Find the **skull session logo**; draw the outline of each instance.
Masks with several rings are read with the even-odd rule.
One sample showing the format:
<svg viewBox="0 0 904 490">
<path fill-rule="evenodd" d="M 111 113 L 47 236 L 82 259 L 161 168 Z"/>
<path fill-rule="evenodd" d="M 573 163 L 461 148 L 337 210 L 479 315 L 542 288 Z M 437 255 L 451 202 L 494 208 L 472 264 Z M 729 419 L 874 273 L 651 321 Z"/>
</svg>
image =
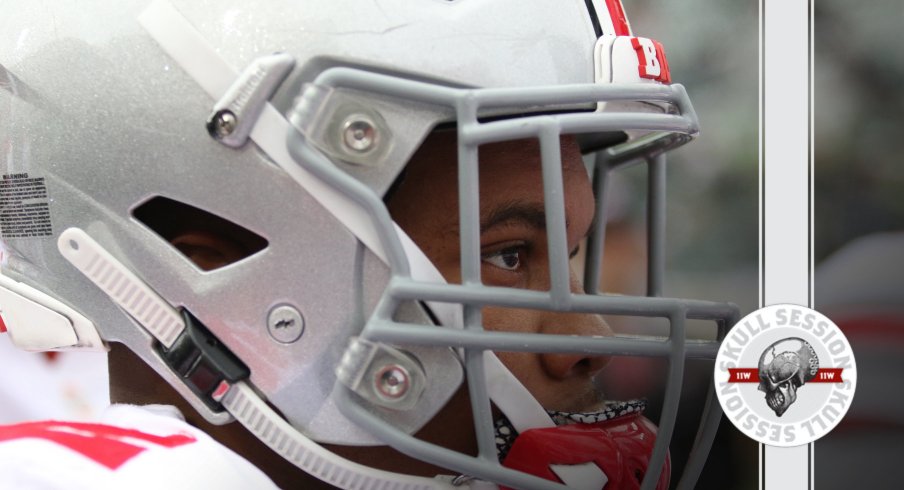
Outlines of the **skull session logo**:
<svg viewBox="0 0 904 490">
<path fill-rule="evenodd" d="M 827 433 L 836 426 L 849 408 L 856 386 L 856 367 L 849 343 L 837 326 L 817 311 L 797 305 L 784 304 L 762 308 L 745 317 L 728 332 L 720 347 L 715 366 L 715 385 L 718 397 L 728 419 L 746 435 L 764 444 L 787 447 L 810 443 Z"/>
<path fill-rule="evenodd" d="M 779 418 L 796 399 L 797 389 L 814 378 L 819 368 L 818 356 L 812 346 L 807 342 L 798 338 L 787 338 L 774 343 L 761 354 L 758 371 L 759 383 L 759 390 L 766 393 L 766 402 Z M 780 353 L 776 354 L 776 348 L 780 348 Z"/>
</svg>

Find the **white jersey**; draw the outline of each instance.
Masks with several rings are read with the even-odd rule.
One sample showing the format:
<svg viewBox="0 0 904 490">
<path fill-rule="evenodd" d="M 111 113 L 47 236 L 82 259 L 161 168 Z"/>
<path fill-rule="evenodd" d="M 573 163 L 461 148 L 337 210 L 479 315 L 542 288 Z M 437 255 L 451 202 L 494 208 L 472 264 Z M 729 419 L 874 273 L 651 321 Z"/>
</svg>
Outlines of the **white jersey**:
<svg viewBox="0 0 904 490">
<path fill-rule="evenodd" d="M 200 430 L 187 424 L 175 407 L 158 405 L 149 406 L 114 405 L 105 410 L 99 423 L 45 421 L 0 426 L 0 489 L 64 489 L 68 490 L 97 489 L 142 489 L 167 490 L 213 488 L 220 489 L 273 489 L 277 487 L 262 471 Z"/>
<path fill-rule="evenodd" d="M 0 425 L 30 420 L 59 419 L 84 421 L 97 419 L 109 404 L 109 397 L 106 352 L 65 352 L 49 353 L 27 352 L 16 347 L 8 335 L 0 335 Z"/>
</svg>

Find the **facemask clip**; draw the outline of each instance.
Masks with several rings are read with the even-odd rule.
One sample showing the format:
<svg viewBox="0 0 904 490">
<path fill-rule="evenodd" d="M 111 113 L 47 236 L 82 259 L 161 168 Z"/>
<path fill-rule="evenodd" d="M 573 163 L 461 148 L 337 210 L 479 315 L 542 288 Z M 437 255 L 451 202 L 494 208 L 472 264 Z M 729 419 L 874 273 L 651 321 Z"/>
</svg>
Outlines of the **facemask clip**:
<svg viewBox="0 0 904 490">
<path fill-rule="evenodd" d="M 406 410 L 414 408 L 424 392 L 426 384 L 426 373 L 418 361 L 410 354 L 385 344 L 372 342 L 359 338 L 353 338 L 336 371 L 338 379 L 347 387 L 370 402 L 383 407 L 399 410 Z"/>
<path fill-rule="evenodd" d="M 277 53 L 255 59 L 240 75 L 214 107 L 207 121 L 207 129 L 212 138 L 231 148 L 239 148 L 245 144 L 264 107 L 294 66 L 295 62 L 291 55 L 284 53 Z"/>
</svg>

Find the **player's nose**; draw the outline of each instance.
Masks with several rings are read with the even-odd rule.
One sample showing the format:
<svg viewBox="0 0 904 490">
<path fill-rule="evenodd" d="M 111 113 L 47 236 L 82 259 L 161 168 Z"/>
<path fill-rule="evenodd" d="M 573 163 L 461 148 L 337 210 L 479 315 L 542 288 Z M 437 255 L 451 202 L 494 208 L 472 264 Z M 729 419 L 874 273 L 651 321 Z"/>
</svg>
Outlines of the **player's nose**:
<svg viewBox="0 0 904 490">
<path fill-rule="evenodd" d="M 539 356 L 543 369 L 552 377 L 559 380 L 577 377 L 593 377 L 609 363 L 610 357 L 606 356 L 586 354 L 566 354 L 544 353 Z M 545 318 L 541 332 L 546 334 L 565 335 L 573 335 L 591 338 L 605 337 L 614 335 L 611 329 L 600 315 L 568 313 L 551 313 Z"/>
</svg>

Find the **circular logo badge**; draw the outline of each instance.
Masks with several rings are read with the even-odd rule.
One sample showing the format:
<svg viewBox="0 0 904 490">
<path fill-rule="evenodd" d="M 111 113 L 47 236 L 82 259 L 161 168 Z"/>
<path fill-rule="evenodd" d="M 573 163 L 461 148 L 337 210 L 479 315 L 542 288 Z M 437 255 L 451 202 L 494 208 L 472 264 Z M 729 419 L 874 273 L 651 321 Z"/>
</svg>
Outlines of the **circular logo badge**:
<svg viewBox="0 0 904 490">
<path fill-rule="evenodd" d="M 746 316 L 729 331 L 721 345 L 716 359 L 714 379 L 718 397 L 726 416 L 738 429 L 749 437 L 767 445 L 785 447 L 802 445 L 815 441 L 833 429 L 847 412 L 855 392 L 857 373 L 853 352 L 845 336 L 833 322 L 817 311 L 797 305 L 779 304 L 760 309 Z"/>
</svg>

